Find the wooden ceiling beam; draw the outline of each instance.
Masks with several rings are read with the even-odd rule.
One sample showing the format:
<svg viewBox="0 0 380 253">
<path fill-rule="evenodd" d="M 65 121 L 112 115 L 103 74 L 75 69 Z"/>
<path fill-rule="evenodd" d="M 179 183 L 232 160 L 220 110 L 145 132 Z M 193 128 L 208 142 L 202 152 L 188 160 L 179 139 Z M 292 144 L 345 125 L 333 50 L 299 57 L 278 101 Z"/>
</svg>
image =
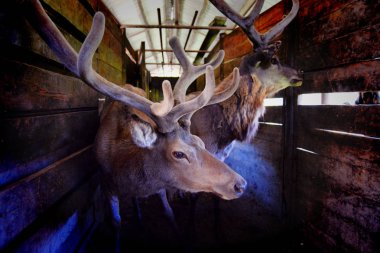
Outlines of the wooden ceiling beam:
<svg viewBox="0 0 380 253">
<path fill-rule="evenodd" d="M 134 24 L 125 24 L 120 26 L 121 29 L 132 28 L 154 29 L 160 29 L 158 28 L 167 29 L 193 29 L 197 30 L 201 29 L 206 30 L 234 30 L 234 28 L 221 26 L 201 26 L 181 25 L 152 25 Z"/>
</svg>

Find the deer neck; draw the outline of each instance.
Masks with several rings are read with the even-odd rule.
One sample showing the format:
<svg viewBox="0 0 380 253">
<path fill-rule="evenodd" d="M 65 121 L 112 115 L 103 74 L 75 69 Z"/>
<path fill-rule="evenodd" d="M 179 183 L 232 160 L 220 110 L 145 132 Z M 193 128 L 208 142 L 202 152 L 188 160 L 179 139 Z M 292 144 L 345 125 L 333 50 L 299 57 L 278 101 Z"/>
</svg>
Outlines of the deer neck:
<svg viewBox="0 0 380 253">
<path fill-rule="evenodd" d="M 258 119 L 263 115 L 265 110 L 264 105 L 264 98 L 268 95 L 269 91 L 261 82 L 249 74 L 246 74 L 241 77 L 239 87 L 232 97 L 219 104 L 222 108 L 224 117 L 233 134 L 233 138 L 240 141 L 251 141 L 249 140 L 255 136 L 258 125 Z"/>
</svg>

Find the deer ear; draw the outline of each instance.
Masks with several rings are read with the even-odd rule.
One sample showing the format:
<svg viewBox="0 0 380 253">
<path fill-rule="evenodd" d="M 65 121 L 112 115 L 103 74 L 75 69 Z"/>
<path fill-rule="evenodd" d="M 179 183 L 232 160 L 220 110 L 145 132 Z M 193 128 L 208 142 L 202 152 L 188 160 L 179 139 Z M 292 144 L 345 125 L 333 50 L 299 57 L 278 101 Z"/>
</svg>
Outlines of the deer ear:
<svg viewBox="0 0 380 253">
<path fill-rule="evenodd" d="M 132 122 L 131 131 L 131 136 L 133 141 L 138 147 L 143 148 L 152 148 L 154 144 L 157 139 L 157 135 L 155 131 L 151 125 L 145 122 L 141 121 L 134 121 Z"/>
</svg>

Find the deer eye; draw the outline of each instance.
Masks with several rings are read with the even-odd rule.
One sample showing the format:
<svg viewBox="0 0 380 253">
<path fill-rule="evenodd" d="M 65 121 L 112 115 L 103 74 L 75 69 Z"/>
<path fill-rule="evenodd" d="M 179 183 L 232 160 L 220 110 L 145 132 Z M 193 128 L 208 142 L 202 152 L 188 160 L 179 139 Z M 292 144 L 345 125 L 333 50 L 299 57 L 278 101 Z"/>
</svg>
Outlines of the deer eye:
<svg viewBox="0 0 380 253">
<path fill-rule="evenodd" d="M 277 58 L 273 58 L 272 57 L 271 62 L 273 65 L 277 65 L 279 63 Z"/>
<path fill-rule="evenodd" d="M 177 151 L 175 151 L 172 153 L 175 158 L 178 159 L 182 159 L 186 158 L 186 156 L 183 152 Z"/>
</svg>

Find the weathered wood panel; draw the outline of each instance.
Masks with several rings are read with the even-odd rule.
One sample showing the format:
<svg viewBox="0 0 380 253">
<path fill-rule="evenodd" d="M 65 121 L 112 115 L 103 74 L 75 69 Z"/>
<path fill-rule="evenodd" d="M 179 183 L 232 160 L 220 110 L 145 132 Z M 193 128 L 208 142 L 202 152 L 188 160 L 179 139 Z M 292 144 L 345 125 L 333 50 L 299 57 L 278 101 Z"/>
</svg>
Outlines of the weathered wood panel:
<svg viewBox="0 0 380 253">
<path fill-rule="evenodd" d="M 29 116 L 18 118 L 10 118 L 0 119 L 0 139 L 2 144 L 0 150 L 0 172 L 1 178 L 0 185 L 3 185 L 35 172 L 79 149 L 92 143 L 95 135 L 98 123 L 98 118 L 97 111 L 92 110 L 90 111 L 74 112 L 61 114 L 38 116 Z"/>
<path fill-rule="evenodd" d="M 325 238 L 324 242 L 318 242 L 316 238 L 309 238 L 319 245 L 330 244 L 331 250 L 339 250 L 349 252 L 376 252 L 376 244 L 370 234 L 379 230 L 380 223 L 379 206 L 376 204 L 380 199 L 377 189 L 379 189 L 380 175 L 379 170 L 372 168 L 365 168 L 322 156 L 301 151 L 298 151 L 298 174 L 301 179 L 297 185 L 299 189 L 298 201 L 303 208 L 299 209 L 299 219 L 307 221 L 306 226 L 315 233 L 319 234 L 319 238 Z"/>
<path fill-rule="evenodd" d="M 372 60 L 380 56 L 380 24 L 367 27 L 363 29 L 328 40 L 324 40 L 321 44 L 314 44 L 311 46 L 300 50 L 300 53 L 296 55 L 296 65 L 306 71 L 316 70 L 326 68 L 336 67 L 343 64 L 355 63 L 361 61 Z M 302 35 L 299 37 L 306 36 L 307 35 Z M 323 31 L 319 32 L 323 34 Z"/>
<path fill-rule="evenodd" d="M 98 95 L 94 90 L 90 88 L 83 82 L 77 78 L 64 75 L 22 63 L 0 59 L 0 113 L 33 111 L 39 111 L 80 108 L 96 108 L 98 105 Z"/>
<path fill-rule="evenodd" d="M 97 173 L 92 176 L 83 184 L 68 193 L 58 202 L 51 207 L 41 216 L 34 221 L 27 229 L 22 232 L 5 248 L 4 252 L 60 252 L 64 253 L 69 252 L 75 252 L 89 232 L 95 225 L 98 219 L 94 214 L 99 213 L 95 208 L 97 207 L 96 202 L 99 197 L 99 189 L 98 185 L 99 179 L 99 174 Z"/>
<path fill-rule="evenodd" d="M 268 122 L 282 124 L 283 120 L 283 107 L 281 106 L 269 106 L 265 108 L 265 112 L 263 116 L 259 119 L 259 121 L 264 122 Z"/>
<path fill-rule="evenodd" d="M 331 158 L 336 159 L 354 166 L 360 166 L 368 168 L 377 167 L 380 165 L 380 140 L 378 139 L 334 133 L 309 129 L 303 128 L 298 128 L 297 132 L 298 134 L 297 143 L 297 147 L 299 147 L 316 153 Z"/>
<path fill-rule="evenodd" d="M 369 105 L 359 106 L 329 106 L 325 105 L 323 106 L 300 106 L 297 113 L 299 124 L 299 129 L 305 128 L 316 129 L 316 128 L 346 132 L 358 134 L 362 134 L 375 137 L 379 137 L 380 121 L 380 106 L 373 106 Z"/>
<path fill-rule="evenodd" d="M 282 126 L 280 125 L 269 125 L 264 123 L 260 123 L 257 134 L 256 133 L 255 139 L 265 140 L 266 141 L 275 143 L 281 145 L 282 131 Z"/>
<path fill-rule="evenodd" d="M 44 213 L 49 207 L 64 196 L 68 192 L 78 185 L 96 170 L 97 166 L 94 160 L 91 147 L 87 147 L 63 159 L 24 179 L 1 190 L 0 195 L 0 203 L 2 203 L 0 210 L 0 222 L 2 225 L 0 229 L 0 248 L 2 248 L 14 238 L 18 234 L 36 219 L 40 215 Z M 27 202 L 27 208 L 24 207 Z"/>
<path fill-rule="evenodd" d="M 380 9 L 380 3 L 377 1 L 367 1 L 363 0 L 349 1 L 335 1 L 328 3 L 325 1 L 321 1 L 321 3 L 315 3 L 314 9 L 310 9 L 315 13 L 311 15 L 309 11 L 301 11 L 307 9 L 301 7 L 300 18 L 305 18 L 310 20 L 313 16 L 312 22 L 304 24 L 305 20 L 302 20 L 303 24 L 300 28 L 300 49 L 302 50 L 306 48 L 314 46 L 330 40 L 344 36 L 357 31 L 364 30 L 379 23 L 380 19 L 378 13 Z M 327 7 L 328 4 L 329 11 L 317 13 L 317 11 L 325 11 L 322 9 Z M 317 15 L 324 15 L 321 17 L 317 17 Z M 310 15 L 306 17 L 302 15 Z"/>
<path fill-rule="evenodd" d="M 380 90 L 380 72 L 378 71 L 380 68 L 380 61 L 375 60 L 373 61 L 366 61 L 327 69 L 318 71 L 308 72 L 304 74 L 304 81 L 302 86 L 297 88 L 300 93 L 307 93 L 322 92 L 326 93 L 331 92 L 339 92 L 362 91 L 371 90 L 373 91 Z"/>
<path fill-rule="evenodd" d="M 351 0 L 338 0 L 334 1 L 326 0 L 301 0 L 300 3 L 300 7 L 298 17 L 299 18 L 301 23 L 306 25 L 307 24 L 311 22 L 315 22 L 315 21 L 330 15 L 340 9 L 346 5 L 348 5 L 353 1 Z"/>
</svg>

